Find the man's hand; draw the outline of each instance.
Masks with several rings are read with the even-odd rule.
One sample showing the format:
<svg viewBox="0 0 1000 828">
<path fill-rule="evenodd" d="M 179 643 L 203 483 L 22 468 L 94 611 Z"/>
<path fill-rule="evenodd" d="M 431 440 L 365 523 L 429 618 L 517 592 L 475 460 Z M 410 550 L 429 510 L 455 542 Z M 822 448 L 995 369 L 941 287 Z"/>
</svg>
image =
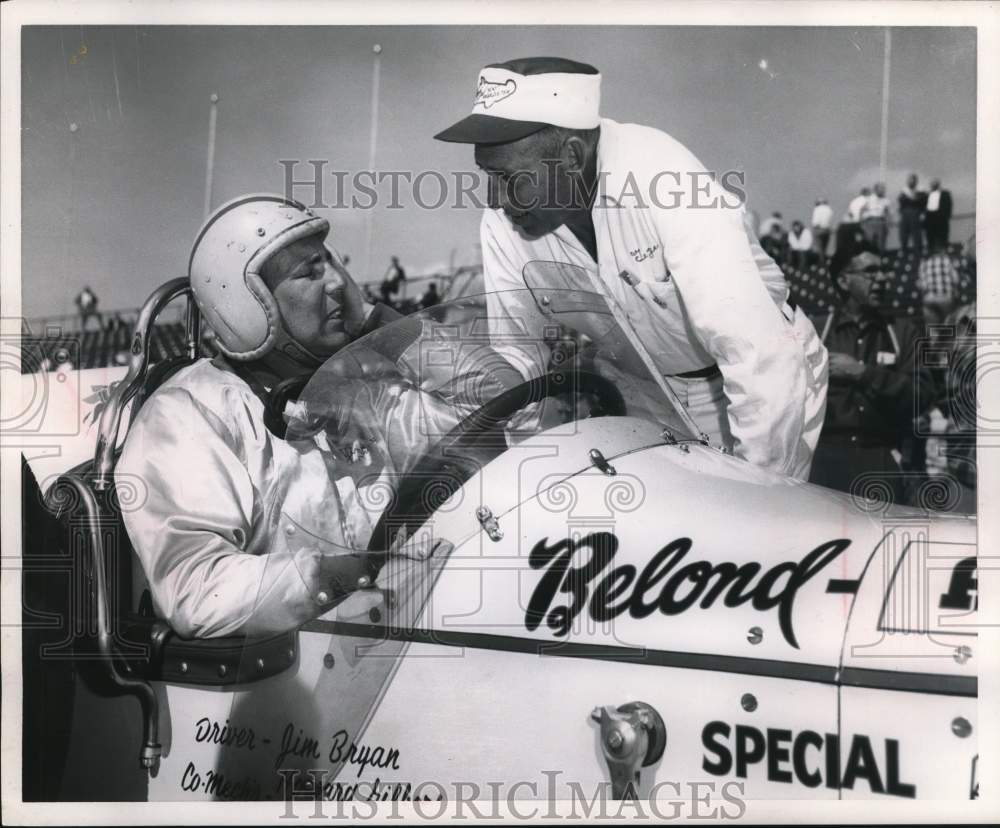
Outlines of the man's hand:
<svg viewBox="0 0 1000 828">
<path fill-rule="evenodd" d="M 861 378 L 865 369 L 864 363 L 859 361 L 848 355 L 843 353 L 831 352 L 829 355 L 829 373 L 830 377 L 855 381 Z"/>
<path fill-rule="evenodd" d="M 445 557 L 454 549 L 453 543 L 445 539 L 431 537 L 428 532 L 422 537 L 409 537 L 405 524 L 397 532 L 388 550 L 377 552 L 363 552 L 333 555 L 322 555 L 320 563 L 320 580 L 329 591 L 327 595 L 330 603 L 338 602 L 356 590 L 373 588 L 379 572 L 390 559 L 398 558 L 424 562 L 432 557 Z"/>
</svg>

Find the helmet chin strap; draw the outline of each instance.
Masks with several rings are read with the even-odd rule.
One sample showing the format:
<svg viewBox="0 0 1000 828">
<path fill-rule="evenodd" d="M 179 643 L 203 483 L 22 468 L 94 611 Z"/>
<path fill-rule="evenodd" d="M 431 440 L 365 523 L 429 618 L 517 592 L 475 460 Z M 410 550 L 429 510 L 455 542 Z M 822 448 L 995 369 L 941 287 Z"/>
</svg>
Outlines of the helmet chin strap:
<svg viewBox="0 0 1000 828">
<path fill-rule="evenodd" d="M 313 372 L 322 365 L 326 358 L 315 353 L 306 348 L 296 340 L 282 327 L 278 331 L 274 346 L 260 361 L 280 378 L 284 379 Z"/>
</svg>

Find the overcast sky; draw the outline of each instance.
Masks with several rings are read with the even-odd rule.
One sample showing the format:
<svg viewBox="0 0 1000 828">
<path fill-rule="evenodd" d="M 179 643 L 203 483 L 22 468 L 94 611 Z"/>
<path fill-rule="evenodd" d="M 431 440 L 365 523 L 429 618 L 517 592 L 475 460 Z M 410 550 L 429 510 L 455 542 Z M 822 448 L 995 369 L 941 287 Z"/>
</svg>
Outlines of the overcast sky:
<svg viewBox="0 0 1000 828">
<path fill-rule="evenodd" d="M 330 172 L 367 169 L 370 140 L 373 44 L 383 46 L 375 168 L 385 171 L 473 171 L 472 148 L 432 141 L 432 135 L 470 111 L 478 69 L 482 64 L 541 53 L 594 63 L 603 73 L 602 115 L 662 128 L 688 146 L 709 169 L 745 171 L 751 209 L 808 220 L 816 196 L 828 196 L 839 218 L 852 194 L 878 176 L 884 30 L 851 28 L 509 27 L 59 27 L 25 28 L 23 37 L 22 238 L 23 315 L 30 317 L 72 312 L 72 299 L 85 282 L 100 296 L 102 309 L 135 307 L 157 284 L 184 273 L 191 242 L 202 220 L 210 93 L 220 94 L 213 203 L 250 191 L 282 190 L 282 159 L 324 159 Z M 955 197 L 956 213 L 975 210 L 976 45 L 974 29 L 893 28 L 887 183 L 893 198 L 908 171 L 940 177 Z M 372 210 L 373 259 L 367 257 L 364 211 L 328 208 L 333 243 L 349 255 L 358 280 L 379 279 L 394 253 L 413 274 L 446 262 L 475 262 L 479 214 L 475 209 L 419 209 L 404 187 L 401 209 Z M 330 174 L 324 200 L 331 204 L 336 194 Z M 437 189 L 429 182 L 424 196 L 432 201 Z M 299 178 L 312 172 L 303 162 Z"/>
</svg>

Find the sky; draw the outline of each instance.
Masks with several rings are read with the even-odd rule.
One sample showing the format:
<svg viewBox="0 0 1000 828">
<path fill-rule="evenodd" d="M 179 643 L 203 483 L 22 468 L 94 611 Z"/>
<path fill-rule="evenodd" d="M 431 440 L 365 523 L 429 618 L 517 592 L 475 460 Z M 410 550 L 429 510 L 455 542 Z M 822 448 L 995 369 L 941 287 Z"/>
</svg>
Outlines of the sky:
<svg viewBox="0 0 1000 828">
<path fill-rule="evenodd" d="M 470 112 L 478 70 L 483 64 L 531 55 L 556 55 L 592 63 L 603 72 L 602 116 L 661 128 L 688 146 L 709 170 L 744 172 L 750 208 L 763 215 L 775 210 L 808 222 L 816 196 L 828 197 L 838 218 L 857 189 L 878 179 L 879 167 L 884 29 L 836 27 L 532 27 L 426 26 L 358 27 L 49 26 L 24 28 L 22 43 L 22 314 L 29 318 L 72 313 L 74 297 L 86 283 L 99 295 L 102 309 L 137 307 L 158 284 L 185 273 L 191 244 L 203 218 L 211 93 L 219 94 L 212 204 L 216 205 L 246 192 L 283 190 L 285 170 L 280 161 L 298 160 L 296 178 L 311 176 L 310 159 L 324 162 L 324 203 L 336 203 L 334 170 L 352 174 L 368 168 L 371 138 L 374 44 L 381 45 L 374 168 L 381 171 L 438 171 L 447 177 L 474 169 L 471 147 L 434 141 L 432 135 Z M 893 28 L 886 184 L 893 199 L 908 172 L 917 171 L 923 184 L 936 175 L 953 192 L 956 214 L 975 211 L 976 37 L 974 28 Z M 412 275 L 477 261 L 479 211 L 473 206 L 423 209 L 404 184 L 394 210 L 387 182 L 373 211 L 331 207 L 318 211 L 332 222 L 331 242 L 349 257 L 358 281 L 378 280 L 395 254 Z M 436 199 L 435 179 L 425 179 L 424 202 Z"/>
</svg>

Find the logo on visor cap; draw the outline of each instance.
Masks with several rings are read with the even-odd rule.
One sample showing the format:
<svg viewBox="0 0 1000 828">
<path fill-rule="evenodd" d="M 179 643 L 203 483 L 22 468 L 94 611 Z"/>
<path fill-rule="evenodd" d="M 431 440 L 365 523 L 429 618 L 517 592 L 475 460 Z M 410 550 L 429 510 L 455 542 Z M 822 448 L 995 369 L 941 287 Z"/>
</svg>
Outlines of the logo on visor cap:
<svg viewBox="0 0 1000 828">
<path fill-rule="evenodd" d="M 480 76 L 473 107 L 480 105 L 487 109 L 494 104 L 514 94 L 517 88 L 516 82 L 512 79 L 508 79 L 502 83 L 488 81 L 484 78 Z"/>
</svg>

